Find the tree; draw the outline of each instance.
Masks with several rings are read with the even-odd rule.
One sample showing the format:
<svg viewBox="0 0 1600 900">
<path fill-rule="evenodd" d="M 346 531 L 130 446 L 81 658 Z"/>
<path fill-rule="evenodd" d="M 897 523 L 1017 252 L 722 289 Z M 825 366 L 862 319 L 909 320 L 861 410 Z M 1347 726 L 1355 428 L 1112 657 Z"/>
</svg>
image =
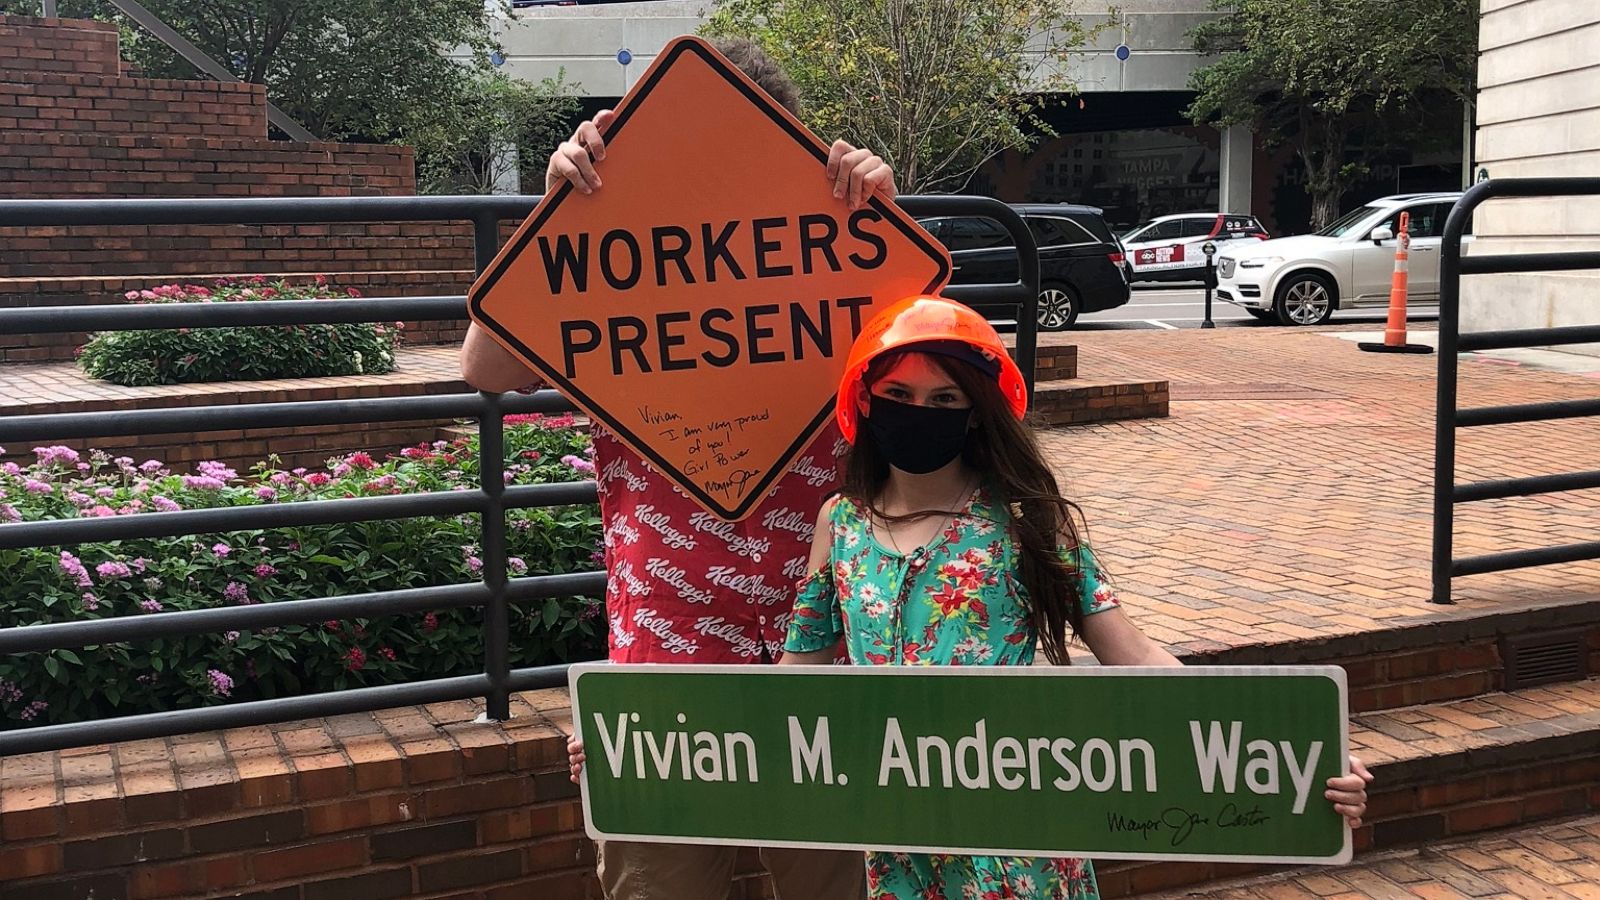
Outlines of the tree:
<svg viewBox="0 0 1600 900">
<path fill-rule="evenodd" d="M 1054 135 L 1037 114 L 1049 95 L 1075 92 L 1076 86 L 1064 72 L 1069 57 L 1097 33 L 1073 16 L 1073 0 L 720 0 L 703 30 L 707 35 L 751 37 L 795 79 L 803 99 L 802 119 L 817 133 L 870 147 L 894 167 L 901 191 L 912 192 L 959 189 L 983 163 L 1005 149 L 1025 149 L 1037 134 Z"/>
<path fill-rule="evenodd" d="M 1198 93 L 1187 113 L 1197 124 L 1248 125 L 1272 145 L 1289 144 L 1304 164 L 1313 201 L 1312 225 L 1319 229 L 1337 216 L 1340 196 L 1374 159 L 1388 150 L 1421 140 L 1438 122 L 1438 111 L 1452 100 L 1470 102 L 1474 87 L 1478 17 L 1477 0 L 1414 0 L 1404 4 L 1361 0 L 1213 0 L 1213 7 L 1226 15 L 1194 30 L 1195 48 L 1218 59 L 1191 76 L 1191 87 Z M 1459 131 L 1459 120 L 1449 125 Z"/>
<path fill-rule="evenodd" d="M 417 148 L 417 181 L 422 194 L 489 193 L 516 168 L 525 192 L 542 193 L 545 155 L 571 132 L 568 123 L 579 111 L 579 100 L 565 91 L 565 82 L 551 78 L 537 84 L 516 80 L 497 72 L 475 74 L 461 85 L 453 101 L 433 109 L 431 115 L 408 131 L 407 140 Z"/>
<path fill-rule="evenodd" d="M 427 190 L 478 189 L 494 182 L 486 150 L 494 143 L 530 140 L 530 152 L 543 152 L 556 143 L 576 109 L 576 100 L 562 95 L 565 85 L 558 80 L 532 85 L 509 78 L 489 64 L 489 54 L 496 46 L 489 9 L 483 0 L 141 0 L 150 11 L 244 81 L 264 84 L 273 103 L 322 139 L 407 143 L 416 147 L 421 185 Z M 124 31 L 124 54 L 152 78 L 196 78 L 194 67 L 103 0 L 63 0 L 62 14 L 117 22 Z"/>
</svg>

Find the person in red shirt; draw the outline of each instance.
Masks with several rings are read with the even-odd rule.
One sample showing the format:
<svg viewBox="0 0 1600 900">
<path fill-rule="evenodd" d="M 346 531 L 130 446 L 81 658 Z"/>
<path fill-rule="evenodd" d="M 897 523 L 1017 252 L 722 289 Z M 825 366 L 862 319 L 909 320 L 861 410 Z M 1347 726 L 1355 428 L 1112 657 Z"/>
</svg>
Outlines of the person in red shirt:
<svg viewBox="0 0 1600 900">
<path fill-rule="evenodd" d="M 731 523 L 709 514 L 601 426 L 593 428 L 594 458 L 604 530 L 610 660 L 621 663 L 772 663 L 781 655 L 793 604 L 793 585 L 805 575 L 817 510 L 839 484 L 837 459 L 846 446 L 831 422 L 745 520 Z M 610 841 L 599 846 L 599 876 L 606 897 L 615 900 L 719 900 L 730 895 L 736 848 Z M 849 900 L 866 897 L 864 856 L 858 852 L 763 848 L 761 854 L 780 900 Z M 552 153 L 546 174 L 546 192 L 567 180 L 582 194 L 603 189 L 604 132 L 615 115 L 604 109 Z M 476 389 L 502 392 L 536 385 L 538 376 L 475 324 L 470 325 L 461 353 L 462 377 Z M 877 155 L 838 140 L 831 147 L 826 171 L 837 197 L 860 209 L 874 193 L 893 199 L 895 192 L 892 169 Z M 717 48 L 790 112 L 798 112 L 798 91 L 785 73 L 751 41 L 715 41 Z"/>
</svg>

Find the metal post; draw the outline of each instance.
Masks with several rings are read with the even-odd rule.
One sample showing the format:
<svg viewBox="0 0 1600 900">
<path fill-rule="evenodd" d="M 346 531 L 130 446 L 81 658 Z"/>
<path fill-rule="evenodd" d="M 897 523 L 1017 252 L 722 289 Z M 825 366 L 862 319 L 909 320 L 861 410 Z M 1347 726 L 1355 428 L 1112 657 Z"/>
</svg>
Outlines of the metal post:
<svg viewBox="0 0 1600 900">
<path fill-rule="evenodd" d="M 504 494 L 504 427 L 500 395 L 484 392 L 479 427 L 480 486 L 486 497 L 482 521 L 482 576 L 491 596 L 484 609 L 485 672 L 490 682 L 485 714 L 487 719 L 501 721 L 510 719 L 509 694 L 509 607 L 507 591 L 507 560 Z M 479 275 L 488 268 L 498 250 L 498 219 L 490 213 L 473 217 L 475 269 Z"/>
<path fill-rule="evenodd" d="M 1205 275 L 1204 320 L 1201 326 L 1204 329 L 1216 328 L 1212 316 L 1213 292 L 1217 282 L 1215 271 L 1215 260 L 1216 244 L 1208 240 L 1202 247 L 1206 258 Z"/>
<path fill-rule="evenodd" d="M 1476 203 L 1476 194 L 1487 194 L 1490 189 L 1481 184 L 1456 203 L 1447 219 L 1440 251 L 1440 316 L 1438 330 L 1432 552 L 1432 603 L 1453 604 L 1451 586 L 1453 561 L 1453 508 L 1455 496 L 1455 458 L 1457 414 L 1458 343 L 1460 319 L 1461 239 L 1466 221 Z"/>
<path fill-rule="evenodd" d="M 57 0 L 42 0 L 42 17 L 47 18 L 58 18 Z"/>
</svg>

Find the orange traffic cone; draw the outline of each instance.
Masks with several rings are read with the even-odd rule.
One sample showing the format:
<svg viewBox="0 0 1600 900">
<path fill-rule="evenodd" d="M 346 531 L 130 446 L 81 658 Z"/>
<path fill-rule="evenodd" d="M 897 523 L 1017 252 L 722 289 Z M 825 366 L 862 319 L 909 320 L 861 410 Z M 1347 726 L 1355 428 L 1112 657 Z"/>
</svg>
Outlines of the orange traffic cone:
<svg viewBox="0 0 1600 900">
<path fill-rule="evenodd" d="M 1407 307 L 1409 256 L 1409 212 L 1402 211 L 1400 215 L 1394 271 L 1392 276 L 1390 302 L 1384 343 L 1360 342 L 1359 349 L 1370 352 L 1413 353 L 1423 354 L 1430 353 L 1434 349 L 1426 345 L 1407 344 Z"/>
</svg>

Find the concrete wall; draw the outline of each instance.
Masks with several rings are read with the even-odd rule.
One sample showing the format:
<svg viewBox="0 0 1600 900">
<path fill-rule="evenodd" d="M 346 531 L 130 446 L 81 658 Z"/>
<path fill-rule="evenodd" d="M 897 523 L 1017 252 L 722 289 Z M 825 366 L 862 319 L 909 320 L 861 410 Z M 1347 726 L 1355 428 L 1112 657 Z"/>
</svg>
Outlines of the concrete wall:
<svg viewBox="0 0 1600 900">
<path fill-rule="evenodd" d="M 674 36 L 695 31 L 714 4 L 711 0 L 658 0 L 641 2 L 518 10 L 514 19 L 506 22 L 500 37 L 507 55 L 506 70 L 517 76 L 537 80 L 565 71 L 568 82 L 576 82 L 581 96 L 620 97 L 643 72 L 660 48 Z M 1114 5 L 1122 12 L 1123 25 L 1106 30 L 1068 69 L 1084 91 L 1153 91 L 1186 89 L 1189 74 L 1200 65 L 1187 35 L 1189 30 L 1212 16 L 1208 0 L 1134 0 Z M 1104 5 L 1092 0 L 1079 2 L 1086 25 L 1105 22 Z M 616 61 L 619 49 L 629 49 L 634 61 L 625 68 Z M 1117 60 L 1114 49 L 1124 43 L 1131 49 L 1129 60 Z"/>
<path fill-rule="evenodd" d="M 1545 176 L 1600 176 L 1600 4 L 1592 0 L 1481 0 L 1480 64 L 1475 171 L 1486 168 L 1491 178 Z M 1562 273 L 1552 274 L 1473 276 L 1463 279 L 1461 328 L 1468 331 L 1600 323 L 1600 273 Z M 1477 238 L 1469 253 L 1600 249 L 1600 200 L 1588 199 L 1494 200 L 1477 212 L 1474 225 Z M 1565 349 L 1600 356 L 1600 344 Z"/>
</svg>

